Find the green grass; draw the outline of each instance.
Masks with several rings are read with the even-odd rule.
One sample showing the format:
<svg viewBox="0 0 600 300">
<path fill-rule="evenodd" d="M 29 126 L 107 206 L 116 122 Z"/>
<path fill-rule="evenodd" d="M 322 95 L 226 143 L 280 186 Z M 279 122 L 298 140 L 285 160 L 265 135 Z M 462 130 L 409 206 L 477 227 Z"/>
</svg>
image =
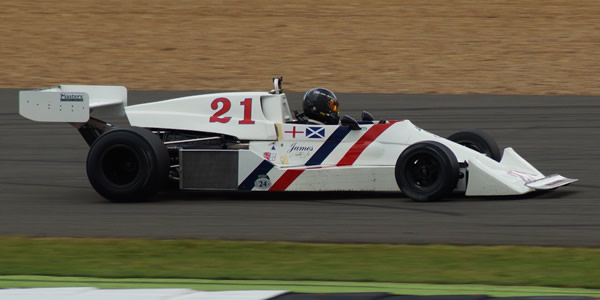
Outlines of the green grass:
<svg viewBox="0 0 600 300">
<path fill-rule="evenodd" d="M 221 279 L 343 281 L 416 283 L 514 285 L 560 287 L 600 288 L 600 249 L 539 247 L 491 246 L 451 246 L 431 245 L 423 246 L 355 244 L 317 244 L 274 242 L 246 242 L 194 240 L 101 239 L 15 238 L 0 238 L 0 275 L 29 275 L 74 276 L 104 278 L 128 278 Z"/>
<path fill-rule="evenodd" d="M 78 277 L 21 276 L 0 276 L 0 288 L 61 287 L 77 287 L 116 288 L 124 289 L 133 288 L 186 288 L 207 291 L 236 290 L 281 290 L 297 292 L 314 293 L 388 292 L 393 294 L 416 295 L 474 295 L 483 294 L 496 297 L 531 296 L 586 296 L 596 298 L 600 298 L 600 290 L 569 288 L 539 287 L 507 286 L 475 285 L 445 285 L 405 283 L 322 281 L 285 281 L 263 280 L 223 280 L 201 279 L 163 279 L 129 278 L 117 279 Z"/>
</svg>

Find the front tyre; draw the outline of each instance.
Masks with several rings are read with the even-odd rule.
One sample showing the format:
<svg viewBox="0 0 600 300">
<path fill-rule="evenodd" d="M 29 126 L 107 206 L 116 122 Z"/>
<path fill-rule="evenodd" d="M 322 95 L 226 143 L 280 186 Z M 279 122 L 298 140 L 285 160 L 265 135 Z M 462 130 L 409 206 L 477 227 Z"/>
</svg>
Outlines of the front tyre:
<svg viewBox="0 0 600 300">
<path fill-rule="evenodd" d="M 438 201 L 447 195 L 456 187 L 459 177 L 459 168 L 457 159 L 453 152 L 444 145 L 434 141 L 426 141 L 413 144 L 403 151 L 396 162 L 395 171 L 395 175 L 396 181 L 401 191 L 407 196 L 415 201 L 421 202 Z"/>
<path fill-rule="evenodd" d="M 493 138 L 489 135 L 483 131 L 478 129 L 468 129 L 455 133 L 448 137 L 448 139 L 454 142 L 476 151 L 482 153 L 498 162 L 501 160 L 502 156 L 501 152 L 497 144 Z"/>
<path fill-rule="evenodd" d="M 145 200 L 157 192 L 165 181 L 168 175 L 169 167 L 169 155 L 162 141 L 155 135 L 147 129 L 136 127 L 114 129 L 100 136 L 91 146 L 87 159 L 87 172 L 90 183 L 99 194 L 113 202 L 133 202 Z"/>
</svg>

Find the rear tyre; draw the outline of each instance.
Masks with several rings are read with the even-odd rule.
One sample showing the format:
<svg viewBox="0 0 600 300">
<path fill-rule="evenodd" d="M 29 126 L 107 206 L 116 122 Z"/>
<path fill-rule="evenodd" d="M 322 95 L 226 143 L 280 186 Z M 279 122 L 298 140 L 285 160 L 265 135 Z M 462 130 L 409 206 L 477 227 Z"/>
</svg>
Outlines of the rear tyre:
<svg viewBox="0 0 600 300">
<path fill-rule="evenodd" d="M 415 201 L 421 202 L 438 201 L 447 195 L 456 187 L 459 177 L 459 168 L 457 159 L 453 152 L 447 147 L 440 143 L 432 141 L 426 141 L 413 144 L 403 151 L 396 162 L 395 171 L 395 175 L 396 181 L 401 191 L 407 196 Z"/>
<path fill-rule="evenodd" d="M 146 200 L 158 191 L 167 178 L 169 169 L 169 155 L 162 141 L 155 135 L 147 129 L 137 127 L 114 129 L 100 136 L 91 146 L 87 159 L 87 172 L 90 183 L 99 194 L 113 202 L 134 202 Z"/>
<path fill-rule="evenodd" d="M 478 129 L 468 129 L 456 133 L 451 135 L 448 139 L 454 142 L 484 154 L 489 157 L 499 162 L 501 160 L 502 156 L 501 152 L 497 144 L 493 138 L 489 135 L 483 131 Z"/>
</svg>

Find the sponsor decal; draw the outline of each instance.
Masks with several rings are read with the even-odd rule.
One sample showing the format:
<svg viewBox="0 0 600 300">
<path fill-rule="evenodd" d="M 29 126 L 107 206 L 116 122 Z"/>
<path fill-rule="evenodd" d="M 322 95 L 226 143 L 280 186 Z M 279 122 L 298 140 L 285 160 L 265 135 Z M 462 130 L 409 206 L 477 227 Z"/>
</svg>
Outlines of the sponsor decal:
<svg viewBox="0 0 600 300">
<path fill-rule="evenodd" d="M 321 127 L 308 127 L 305 133 L 306 138 L 320 139 L 325 137 L 325 128 Z"/>
<path fill-rule="evenodd" d="M 310 146 L 304 145 L 300 145 L 296 143 L 292 143 L 289 147 L 286 152 L 290 157 L 293 157 L 303 159 L 308 159 L 312 154 L 315 149 L 312 145 Z"/>
<path fill-rule="evenodd" d="M 280 156 L 280 163 L 286 165 L 287 165 L 289 160 L 288 155 L 284 154 Z"/>
<path fill-rule="evenodd" d="M 275 161 L 276 159 L 276 155 L 277 157 L 276 153 L 266 152 L 264 152 L 263 156 L 265 160 L 271 161 Z"/>
<path fill-rule="evenodd" d="M 269 189 L 272 185 L 272 182 L 271 182 L 269 177 L 265 174 L 260 174 L 262 175 L 258 175 L 258 177 L 255 181 L 254 183 L 254 187 L 257 189 L 261 189 L 265 190 Z"/>
<path fill-rule="evenodd" d="M 289 131 L 284 131 L 284 133 L 290 133 L 292 134 L 292 138 L 296 139 L 296 134 L 300 134 L 304 133 L 304 131 L 296 130 L 296 126 L 293 126 L 293 129 L 291 131 L 287 130 Z"/>
<path fill-rule="evenodd" d="M 514 171 L 511 170 L 511 171 L 506 172 L 510 175 L 514 177 L 516 177 L 522 180 L 523 182 L 528 183 L 529 183 L 535 180 L 530 177 L 534 175 L 525 174 L 520 172 Z"/>
<path fill-rule="evenodd" d="M 60 95 L 60 101 L 63 102 L 83 102 L 84 100 L 84 96 L 81 94 L 62 93 Z"/>
<path fill-rule="evenodd" d="M 560 184 L 566 182 L 566 180 L 557 180 L 552 182 L 551 182 L 544 185 L 545 186 L 554 186 L 552 185 Z"/>
<path fill-rule="evenodd" d="M 314 147 L 312 146 L 308 146 L 298 145 L 297 143 L 293 143 L 288 150 L 287 153 L 292 154 L 290 153 L 306 152 L 310 152 L 314 150 Z"/>
</svg>

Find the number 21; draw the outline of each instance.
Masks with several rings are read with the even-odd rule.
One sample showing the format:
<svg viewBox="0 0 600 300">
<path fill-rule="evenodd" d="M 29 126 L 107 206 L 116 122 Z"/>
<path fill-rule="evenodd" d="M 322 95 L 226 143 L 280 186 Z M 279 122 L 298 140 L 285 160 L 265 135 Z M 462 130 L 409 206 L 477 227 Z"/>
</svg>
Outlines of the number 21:
<svg viewBox="0 0 600 300">
<path fill-rule="evenodd" d="M 209 118 L 209 122 L 228 123 L 231 119 L 231 117 L 224 117 L 223 115 L 227 113 L 231 108 L 231 102 L 229 99 L 221 97 L 213 100 L 211 104 L 211 108 L 217 111 Z M 255 124 L 255 122 L 252 118 L 252 98 L 246 98 L 239 103 L 244 107 L 244 118 L 237 123 L 241 124 Z M 220 108 L 220 103 L 222 105 Z"/>
</svg>

